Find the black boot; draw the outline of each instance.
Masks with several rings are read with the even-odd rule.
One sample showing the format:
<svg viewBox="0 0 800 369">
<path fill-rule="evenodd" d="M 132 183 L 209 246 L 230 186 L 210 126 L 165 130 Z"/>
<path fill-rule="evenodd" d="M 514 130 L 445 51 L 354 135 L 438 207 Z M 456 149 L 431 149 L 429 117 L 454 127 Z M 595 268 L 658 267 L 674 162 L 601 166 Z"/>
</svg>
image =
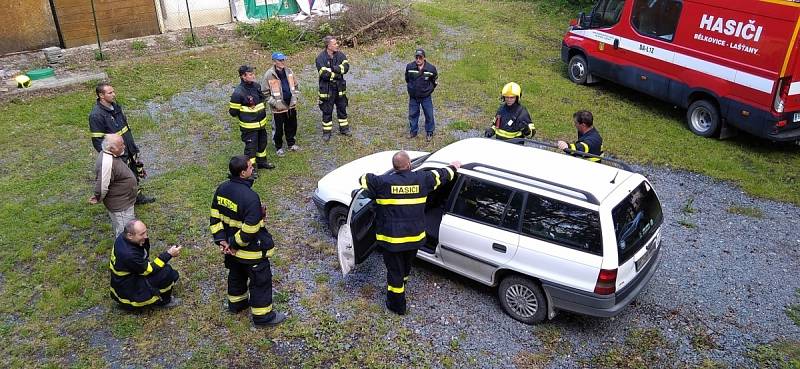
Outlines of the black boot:
<svg viewBox="0 0 800 369">
<path fill-rule="evenodd" d="M 156 198 L 154 197 L 147 196 L 141 193 L 139 193 L 136 198 L 135 204 L 137 205 L 141 205 L 151 203 L 156 201 Z"/>
</svg>

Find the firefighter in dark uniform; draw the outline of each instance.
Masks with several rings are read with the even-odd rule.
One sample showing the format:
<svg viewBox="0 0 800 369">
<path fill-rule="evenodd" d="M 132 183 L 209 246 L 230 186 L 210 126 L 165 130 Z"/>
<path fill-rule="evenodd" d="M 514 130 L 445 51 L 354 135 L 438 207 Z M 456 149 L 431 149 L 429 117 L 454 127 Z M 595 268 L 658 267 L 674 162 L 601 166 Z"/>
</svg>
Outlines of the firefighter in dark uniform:
<svg viewBox="0 0 800 369">
<path fill-rule="evenodd" d="M 246 155 L 233 157 L 229 162 L 230 179 L 219 186 L 213 197 L 210 214 L 210 228 L 214 241 L 223 253 L 225 266 L 229 271 L 227 293 L 228 310 L 234 314 L 250 307 L 253 321 L 256 326 L 269 326 L 278 324 L 286 318 L 285 314 L 273 310 L 272 299 L 272 276 L 269 258 L 274 252 L 274 244 L 272 236 L 266 229 L 264 221 L 266 215 L 257 193 L 251 189 L 253 182 L 251 176 L 254 169 L 252 163 Z"/>
<path fill-rule="evenodd" d="M 110 296 L 127 310 L 133 310 L 147 306 L 173 307 L 179 305 L 179 298 L 172 298 L 172 288 L 180 275 L 167 263 L 174 257 L 178 256 L 182 246 L 171 246 L 167 251 L 163 252 L 150 263 L 149 259 L 150 245 L 146 225 L 139 220 L 135 219 L 125 224 L 125 230 L 117 237 L 112 249 L 111 258 L 109 265 L 111 277 Z"/>
<path fill-rule="evenodd" d="M 241 133 L 241 138 L 245 145 L 244 153 L 257 168 L 272 169 L 276 167 L 267 161 L 267 145 L 269 137 L 266 130 L 267 120 L 266 97 L 261 90 L 260 86 L 255 80 L 254 68 L 243 64 L 238 70 L 241 82 L 234 90 L 231 96 L 229 106 L 229 115 L 238 118 L 239 126 Z"/>
<path fill-rule="evenodd" d="M 503 88 L 501 92 L 501 99 L 503 102 L 497 111 L 493 125 L 485 130 L 485 136 L 488 137 L 496 136 L 497 139 L 506 140 L 517 138 L 531 138 L 535 135 L 536 129 L 526 108 L 520 104 L 521 88 L 516 82 L 509 82 Z"/>
<path fill-rule="evenodd" d="M 593 116 L 591 112 L 586 110 L 580 110 L 573 114 L 573 123 L 577 131 L 578 137 L 577 141 L 573 144 L 569 144 L 564 141 L 557 141 L 558 148 L 568 153 L 575 152 L 580 152 L 592 154 L 598 156 L 603 156 L 602 138 L 597 130 L 593 125 Z M 583 157 L 586 159 L 593 162 L 600 162 L 601 158 L 597 157 Z M 576 156 L 582 157 L 580 154 L 572 154 Z"/>
<path fill-rule="evenodd" d="M 387 294 L 386 305 L 389 310 L 403 316 L 406 312 L 405 284 L 411 271 L 412 260 L 416 257 L 417 251 L 426 241 L 425 208 L 428 193 L 454 179 L 456 171 L 462 164 L 455 162 L 445 168 L 412 172 L 408 154 L 404 151 L 400 151 L 393 156 L 392 161 L 395 172 L 383 175 L 365 174 L 360 179 L 361 187 L 367 190 L 367 195 L 375 200 L 377 205 L 376 223 L 376 238 L 378 246 L 383 249 L 383 256 L 387 271 Z"/>
<path fill-rule="evenodd" d="M 147 176 L 144 165 L 139 156 L 140 151 L 134 140 L 130 127 L 120 105 L 116 103 L 115 89 L 108 83 L 102 82 L 95 87 L 97 101 L 89 115 L 89 128 L 93 146 L 98 153 L 102 151 L 102 142 L 105 134 L 117 134 L 122 136 L 125 146 L 125 151 L 120 157 L 136 175 L 137 182 Z M 145 204 L 154 202 L 156 198 L 143 195 L 140 186 L 135 204 Z"/>
<path fill-rule="evenodd" d="M 315 63 L 319 76 L 319 105 L 322 112 L 322 122 L 323 140 L 327 142 L 330 138 L 333 127 L 333 110 L 335 105 L 340 134 L 350 136 L 350 129 L 346 110 L 348 103 L 348 99 L 346 95 L 346 82 L 343 77 L 350 69 L 349 62 L 345 54 L 339 51 L 339 45 L 337 39 L 332 36 L 326 36 L 323 40 L 326 48 L 318 56 Z"/>
</svg>

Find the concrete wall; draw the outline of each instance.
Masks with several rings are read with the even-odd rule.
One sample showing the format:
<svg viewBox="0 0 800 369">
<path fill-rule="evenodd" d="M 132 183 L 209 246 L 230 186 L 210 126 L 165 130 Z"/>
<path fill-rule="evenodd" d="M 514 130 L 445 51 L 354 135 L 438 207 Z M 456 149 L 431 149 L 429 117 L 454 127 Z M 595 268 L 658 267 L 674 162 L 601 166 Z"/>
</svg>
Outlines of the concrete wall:
<svg viewBox="0 0 800 369">
<path fill-rule="evenodd" d="M 105 41 L 143 36 L 160 33 L 154 0 L 94 0 L 98 26 L 101 40 Z M 96 43 L 95 28 L 92 13 L 91 0 L 54 0 L 57 15 L 66 47 L 72 47 L 89 44 Z"/>
<path fill-rule="evenodd" d="M 48 0 L 2 0 L 0 7 L 0 54 L 28 50 L 34 50 L 52 46 L 59 46 L 58 36 Z"/>
</svg>

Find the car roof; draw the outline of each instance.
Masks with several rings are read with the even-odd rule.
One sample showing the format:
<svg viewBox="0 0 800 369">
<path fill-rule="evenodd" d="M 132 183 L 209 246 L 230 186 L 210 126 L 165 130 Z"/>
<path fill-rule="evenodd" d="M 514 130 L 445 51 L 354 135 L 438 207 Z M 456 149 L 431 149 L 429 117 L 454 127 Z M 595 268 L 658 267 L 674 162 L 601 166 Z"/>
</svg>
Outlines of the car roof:
<svg viewBox="0 0 800 369">
<path fill-rule="evenodd" d="M 502 177 L 504 172 L 509 172 L 508 178 L 518 179 L 521 175 L 533 185 L 539 181 L 560 186 L 569 191 L 579 191 L 591 195 L 587 200 L 594 202 L 591 198 L 603 200 L 618 186 L 634 174 L 628 170 L 592 162 L 559 152 L 492 139 L 482 138 L 468 138 L 448 145 L 432 154 L 426 161 L 434 161 L 444 163 L 460 161 L 464 167 Z"/>
</svg>

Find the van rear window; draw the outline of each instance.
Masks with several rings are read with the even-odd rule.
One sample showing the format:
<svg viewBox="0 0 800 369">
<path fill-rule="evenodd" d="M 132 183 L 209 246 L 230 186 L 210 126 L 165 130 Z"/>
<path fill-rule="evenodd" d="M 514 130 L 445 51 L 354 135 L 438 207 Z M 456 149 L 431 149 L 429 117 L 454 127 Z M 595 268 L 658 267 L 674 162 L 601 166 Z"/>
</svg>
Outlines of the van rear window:
<svg viewBox="0 0 800 369">
<path fill-rule="evenodd" d="M 645 243 L 652 236 L 662 223 L 663 217 L 661 206 L 653 188 L 646 182 L 642 182 L 630 195 L 612 210 L 612 214 L 617 243 L 620 265 L 630 259 Z"/>
</svg>

